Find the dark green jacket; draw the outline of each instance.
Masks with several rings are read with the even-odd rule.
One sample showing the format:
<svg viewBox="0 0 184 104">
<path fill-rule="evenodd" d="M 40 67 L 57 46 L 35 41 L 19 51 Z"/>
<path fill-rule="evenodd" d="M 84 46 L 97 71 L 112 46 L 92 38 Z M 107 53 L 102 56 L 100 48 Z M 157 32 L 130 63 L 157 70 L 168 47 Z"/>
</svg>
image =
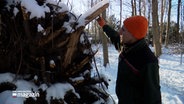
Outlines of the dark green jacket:
<svg viewBox="0 0 184 104">
<path fill-rule="evenodd" d="M 140 74 L 140 76 L 136 75 L 132 70 L 129 65 L 125 62 L 121 56 L 121 54 L 119 57 L 118 72 L 116 84 L 116 93 L 118 97 L 119 103 L 120 104 L 161 104 L 161 97 L 159 77 L 159 69 L 158 60 L 148 46 L 144 39 L 142 39 L 135 43 L 130 45 L 122 46 L 124 47 L 122 52 L 121 53 L 128 61 L 128 62 L 138 70 Z M 107 25 L 103 26 L 104 31 L 111 40 L 114 45 L 115 45 L 116 49 L 119 49 L 120 45 L 120 38 L 117 32 L 115 31 Z"/>
</svg>

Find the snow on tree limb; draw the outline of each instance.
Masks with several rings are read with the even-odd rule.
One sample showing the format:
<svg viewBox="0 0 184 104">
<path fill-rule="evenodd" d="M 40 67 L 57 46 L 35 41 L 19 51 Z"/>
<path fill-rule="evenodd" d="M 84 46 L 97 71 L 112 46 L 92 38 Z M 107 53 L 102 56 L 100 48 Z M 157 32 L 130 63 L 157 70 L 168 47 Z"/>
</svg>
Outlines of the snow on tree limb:
<svg viewBox="0 0 184 104">
<path fill-rule="evenodd" d="M 98 16 L 107 8 L 108 8 L 109 4 L 109 0 L 104 0 L 100 2 L 95 5 L 90 9 L 88 10 L 83 14 L 82 15 L 80 18 L 80 23 L 84 23 L 84 25 L 86 25 L 93 20 Z M 85 22 L 82 22 L 83 21 Z"/>
</svg>

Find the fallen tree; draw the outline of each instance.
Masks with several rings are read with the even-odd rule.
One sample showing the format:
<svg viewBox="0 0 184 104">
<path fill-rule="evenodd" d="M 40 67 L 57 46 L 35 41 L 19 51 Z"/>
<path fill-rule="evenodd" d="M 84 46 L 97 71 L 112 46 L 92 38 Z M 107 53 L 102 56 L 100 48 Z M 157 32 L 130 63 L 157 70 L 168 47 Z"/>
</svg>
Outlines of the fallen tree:
<svg viewBox="0 0 184 104">
<path fill-rule="evenodd" d="M 44 0 L 32 0 L 33 7 L 30 7 L 30 1 L 24 0 L 11 0 L 7 3 L 5 0 L 1 0 L 0 29 L 1 32 L 0 37 L 0 73 L 7 73 L 7 72 L 15 74 L 12 81 L 6 82 L 1 82 L 0 87 L 1 92 L 8 90 L 16 90 L 18 86 L 16 85 L 16 81 L 23 79 L 27 81 L 32 81 L 35 85 L 40 86 L 44 84 L 49 88 L 58 83 L 69 83 L 74 89 L 76 92 L 75 94 L 72 89 L 67 91 L 64 96 L 64 98 L 56 98 L 52 95 L 49 99 L 45 99 L 48 92 L 46 89 L 38 89 L 40 96 L 38 99 L 28 98 L 23 102 L 26 104 L 40 104 L 44 102 L 44 104 L 50 103 L 51 104 L 64 104 L 65 102 L 69 104 L 81 104 L 85 103 L 90 104 L 102 99 L 101 102 L 103 103 L 107 103 L 109 98 L 109 94 L 107 94 L 103 87 L 98 87 L 99 84 L 103 86 L 105 85 L 108 86 L 108 82 L 104 77 L 98 76 L 97 77 L 91 76 L 91 71 L 92 67 L 91 64 L 94 57 L 95 53 L 91 48 L 91 44 L 88 39 L 87 34 L 84 29 L 87 24 L 94 19 L 102 12 L 108 7 L 108 2 L 105 0 L 97 4 L 97 5 L 81 16 L 78 17 L 69 11 L 66 5 L 62 3 L 58 2 L 51 2 Z M 76 93 L 80 95 L 78 97 Z M 34 7 L 38 9 L 32 8 Z"/>
</svg>

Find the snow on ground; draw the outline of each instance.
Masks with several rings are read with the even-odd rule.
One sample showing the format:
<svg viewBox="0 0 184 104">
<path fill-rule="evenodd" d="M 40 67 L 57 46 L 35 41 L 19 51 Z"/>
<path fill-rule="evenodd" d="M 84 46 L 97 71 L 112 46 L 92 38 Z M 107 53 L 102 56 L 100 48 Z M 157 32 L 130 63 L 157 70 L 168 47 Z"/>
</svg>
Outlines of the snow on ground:
<svg viewBox="0 0 184 104">
<path fill-rule="evenodd" d="M 163 54 L 159 57 L 160 73 L 160 79 L 162 98 L 162 103 L 165 104 L 184 104 L 184 55 L 182 58 L 183 60 L 181 65 L 180 63 L 181 55 L 179 54 L 169 54 L 165 53 L 169 50 L 166 49 L 163 49 Z M 104 74 L 111 80 L 109 83 L 110 86 L 109 87 L 108 91 L 114 99 L 116 103 L 117 101 L 118 103 L 117 95 L 116 97 L 115 90 L 116 78 L 117 74 L 118 60 L 118 53 L 113 46 L 111 46 L 108 48 L 109 54 L 109 64 L 106 68 L 104 67 L 103 66 L 103 57 L 102 48 L 99 48 L 99 50 L 95 57 L 96 59 L 96 61 L 99 72 Z"/>
<path fill-rule="evenodd" d="M 161 92 L 162 94 L 162 103 L 165 104 L 184 104 L 184 56 L 183 59 L 182 64 L 180 64 L 181 55 L 177 54 L 168 54 L 165 52 L 169 50 L 163 49 L 163 54 L 159 57 L 160 73 Z M 117 72 L 118 60 L 118 55 L 119 53 L 115 50 L 114 46 L 110 45 L 108 49 L 109 53 L 109 61 L 110 61 L 107 67 L 103 67 L 103 58 L 102 47 L 100 46 L 98 52 L 95 56 L 96 63 L 99 73 L 106 76 L 106 78 L 110 80 L 109 82 L 109 86 L 107 92 L 109 93 L 116 103 L 118 102 L 117 95 L 116 97 L 115 90 Z M 18 98 L 16 99 L 12 98 L 12 92 L 10 91 L 5 91 L 1 93 L 0 94 L 0 104 L 10 104 L 14 103 L 17 104 L 21 104 L 23 103 L 21 102 L 25 100 L 25 98 Z M 47 95 L 51 95 L 55 94 L 57 96 L 62 96 L 62 93 L 58 93 L 57 87 L 58 88 L 64 90 L 61 92 L 65 92 L 70 85 L 61 85 L 57 84 L 52 87 L 48 88 L 46 87 L 48 86 L 40 86 L 43 90 L 45 89 L 49 89 L 50 93 Z M 21 89 L 31 90 L 32 88 L 36 89 L 38 88 L 31 83 L 26 82 L 22 80 L 18 80 L 15 84 Z M 6 73 L 4 74 L 0 74 L 0 82 L 9 81 L 13 81 L 14 74 Z M 98 47 L 97 46 L 93 46 L 94 51 L 98 49 Z M 96 74 L 95 68 L 92 73 Z M 75 92 L 74 88 L 73 91 Z"/>
<path fill-rule="evenodd" d="M 114 46 L 110 46 L 108 49 L 109 55 L 109 61 L 110 61 L 108 66 L 105 68 L 103 65 L 103 55 L 101 46 L 95 56 L 97 67 L 100 73 L 104 73 L 102 74 L 106 75 L 107 78 L 110 79 L 109 84 L 108 91 L 115 101 L 116 102 L 118 102 L 117 95 L 116 97 L 115 90 L 116 80 L 117 72 L 118 60 L 118 56 L 119 56 L 117 51 L 115 50 Z M 94 50 L 96 50 L 95 48 L 94 46 Z"/>
<path fill-rule="evenodd" d="M 184 104 L 184 62 L 182 64 L 180 63 L 181 55 L 177 54 L 165 54 L 165 53 L 159 58 L 160 64 L 160 75 L 161 83 L 162 99 L 164 104 Z M 182 56 L 183 60 L 184 59 Z"/>
</svg>

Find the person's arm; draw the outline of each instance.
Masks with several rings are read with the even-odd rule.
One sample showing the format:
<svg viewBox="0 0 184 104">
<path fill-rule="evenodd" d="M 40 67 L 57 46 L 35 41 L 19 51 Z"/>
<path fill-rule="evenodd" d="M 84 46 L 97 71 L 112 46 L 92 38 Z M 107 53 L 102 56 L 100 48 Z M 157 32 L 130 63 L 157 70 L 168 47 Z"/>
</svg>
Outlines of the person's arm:
<svg viewBox="0 0 184 104">
<path fill-rule="evenodd" d="M 146 70 L 144 79 L 145 81 L 145 87 L 144 85 L 145 91 L 144 95 L 145 97 L 145 104 L 160 104 L 162 103 L 161 100 L 160 84 L 159 75 L 159 68 L 158 64 L 150 64 L 146 65 Z"/>
<path fill-rule="evenodd" d="M 105 32 L 108 37 L 108 39 L 109 37 L 112 43 L 113 45 L 114 43 L 115 48 L 118 50 L 120 50 L 120 37 L 117 31 L 116 31 L 106 24 L 103 18 L 101 17 L 98 19 L 97 20 L 98 24 L 102 27 L 104 32 Z"/>
<path fill-rule="evenodd" d="M 110 39 L 112 43 L 118 51 L 119 49 L 120 51 L 120 37 L 118 33 L 113 29 L 109 26 L 108 25 L 104 25 L 103 28 L 103 30 Z"/>
</svg>

